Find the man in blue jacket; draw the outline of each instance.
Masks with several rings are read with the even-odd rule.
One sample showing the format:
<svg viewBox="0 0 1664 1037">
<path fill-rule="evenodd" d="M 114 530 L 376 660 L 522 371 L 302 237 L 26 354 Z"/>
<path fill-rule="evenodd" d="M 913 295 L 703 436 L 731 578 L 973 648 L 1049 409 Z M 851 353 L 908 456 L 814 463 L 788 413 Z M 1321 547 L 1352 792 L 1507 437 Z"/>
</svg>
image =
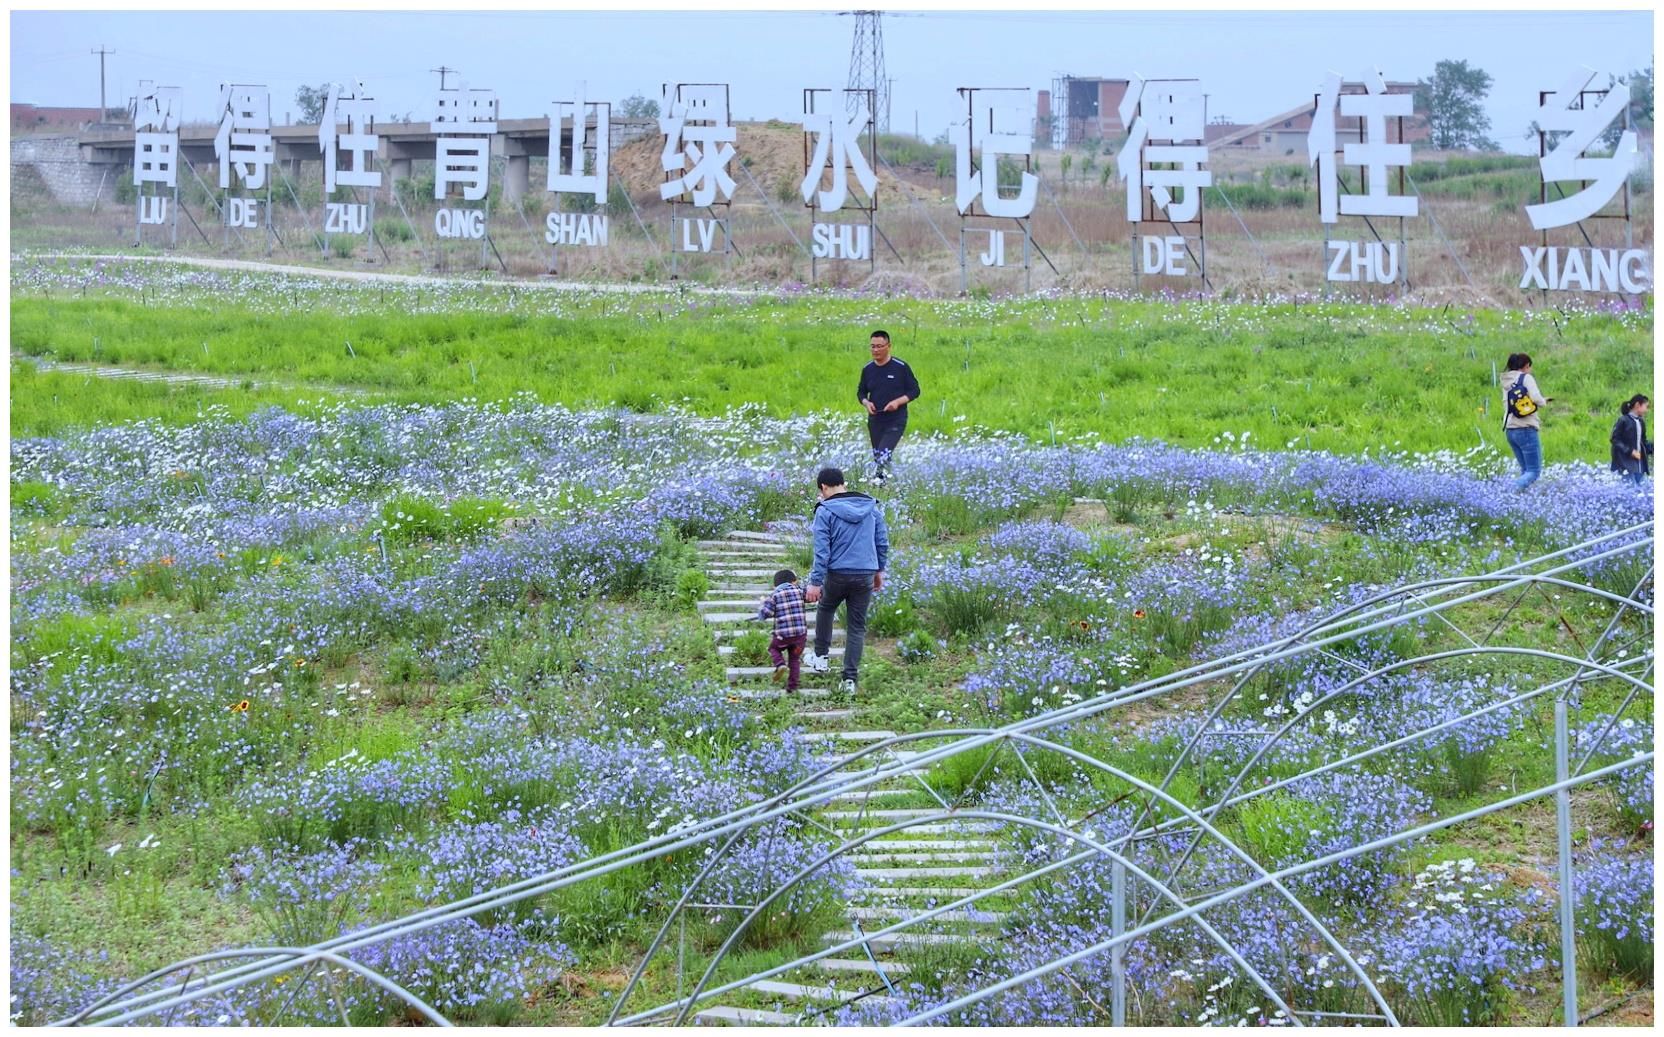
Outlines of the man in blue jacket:
<svg viewBox="0 0 1664 1037">
<path fill-rule="evenodd" d="M 829 672 L 828 656 L 836 609 L 845 604 L 846 643 L 840 688 L 847 695 L 855 692 L 866 629 L 866 617 L 872 593 L 881 588 L 889 552 L 887 529 L 876 500 L 867 495 L 847 490 L 845 475 L 838 468 L 825 467 L 817 475 L 818 500 L 813 519 L 813 563 L 804 600 L 817 604 L 814 645 L 804 661 L 812 673 Z"/>
</svg>

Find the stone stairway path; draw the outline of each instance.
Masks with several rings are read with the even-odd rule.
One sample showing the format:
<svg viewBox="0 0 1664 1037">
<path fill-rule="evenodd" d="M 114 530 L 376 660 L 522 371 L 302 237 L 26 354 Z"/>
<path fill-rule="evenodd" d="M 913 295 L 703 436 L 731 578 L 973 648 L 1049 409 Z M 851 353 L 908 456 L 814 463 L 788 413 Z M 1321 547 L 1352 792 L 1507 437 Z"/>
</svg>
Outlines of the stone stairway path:
<svg viewBox="0 0 1664 1037">
<path fill-rule="evenodd" d="M 754 982 L 693 1013 L 694 1022 L 705 1025 L 807 1025 L 827 1022 L 842 1004 L 887 999 L 909 970 L 895 952 L 983 945 L 997 938 L 1007 902 L 988 897 L 973 908 L 952 911 L 921 928 L 871 939 L 783 976 Z M 847 856 L 866 885 L 846 911 L 845 924 L 821 936 L 822 947 L 853 940 L 997 882 L 990 823 L 968 821 L 925 824 L 873 839 Z M 742 659 L 735 641 L 749 630 L 769 634 L 769 623 L 753 618 L 776 570 L 789 567 L 804 575 L 802 543 L 770 532 L 736 531 L 697 544 L 710 584 L 698 612 L 716 640 L 734 696 L 757 703 L 785 696 L 766 660 Z M 861 714 L 859 705 L 831 697 L 843 652 L 841 623 L 834 633 L 829 674 L 803 673 L 795 711 L 827 764 L 843 762 L 837 774 L 851 778 L 885 764 L 908 763 L 939 742 L 911 742 L 852 760 L 851 755 L 896 736 L 893 730 L 854 727 Z M 923 783 L 910 772 L 882 783 L 836 796 L 816 819 L 846 838 L 941 811 Z M 815 613 L 810 605 L 811 641 Z"/>
</svg>

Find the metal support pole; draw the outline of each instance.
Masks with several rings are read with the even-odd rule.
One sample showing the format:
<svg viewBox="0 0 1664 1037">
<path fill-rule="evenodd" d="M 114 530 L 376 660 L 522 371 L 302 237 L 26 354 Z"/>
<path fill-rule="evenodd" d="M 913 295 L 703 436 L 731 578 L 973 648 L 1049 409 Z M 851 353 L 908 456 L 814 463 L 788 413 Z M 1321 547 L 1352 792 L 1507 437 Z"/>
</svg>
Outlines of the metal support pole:
<svg viewBox="0 0 1664 1037">
<path fill-rule="evenodd" d="M 1572 856 L 1570 786 L 1563 785 L 1555 792 L 1557 823 L 1563 1001 L 1564 1025 L 1570 1027 L 1578 1026 L 1577 969 L 1575 939 L 1576 892 Z M 1569 776 L 1568 709 L 1565 694 L 1555 696 L 1555 726 L 1556 782 L 1565 783 Z"/>
<path fill-rule="evenodd" d="M 1112 993 L 1112 1026 L 1125 1027 L 1126 983 L 1124 956 L 1124 944 L 1118 942 L 1111 951 Z M 1118 939 L 1125 930 L 1126 922 L 1126 868 L 1122 860 L 1116 859 L 1112 866 L 1112 937 Z"/>
</svg>

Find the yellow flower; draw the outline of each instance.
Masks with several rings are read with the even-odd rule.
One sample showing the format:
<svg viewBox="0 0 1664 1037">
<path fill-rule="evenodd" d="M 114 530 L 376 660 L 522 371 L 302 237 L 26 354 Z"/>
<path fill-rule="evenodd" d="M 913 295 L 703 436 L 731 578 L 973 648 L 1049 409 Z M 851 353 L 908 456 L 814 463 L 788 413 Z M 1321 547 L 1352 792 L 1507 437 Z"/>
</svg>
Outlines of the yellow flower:
<svg viewBox="0 0 1664 1037">
<path fill-rule="evenodd" d="M 250 707 L 250 701 L 245 699 L 238 702 L 228 707 L 230 711 L 238 713 L 244 713 L 248 711 Z"/>
</svg>

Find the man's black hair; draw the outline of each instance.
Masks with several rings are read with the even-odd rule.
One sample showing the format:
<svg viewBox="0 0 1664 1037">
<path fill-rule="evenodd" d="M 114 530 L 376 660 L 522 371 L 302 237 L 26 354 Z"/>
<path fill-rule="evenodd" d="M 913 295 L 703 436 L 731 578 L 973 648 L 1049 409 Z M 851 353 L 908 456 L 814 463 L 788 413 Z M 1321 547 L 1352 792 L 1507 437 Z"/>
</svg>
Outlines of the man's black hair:
<svg viewBox="0 0 1664 1037">
<path fill-rule="evenodd" d="M 833 487 L 847 484 L 843 471 L 837 468 L 828 466 L 820 470 L 817 476 L 817 485 L 824 487 Z"/>
<path fill-rule="evenodd" d="M 889 333 L 881 328 L 873 331 L 869 337 L 872 338 L 883 338 L 887 343 L 891 341 L 891 337 Z"/>
<path fill-rule="evenodd" d="M 774 586 L 778 586 L 789 583 L 795 583 L 797 579 L 796 574 L 790 569 L 780 569 L 774 575 Z"/>
</svg>

